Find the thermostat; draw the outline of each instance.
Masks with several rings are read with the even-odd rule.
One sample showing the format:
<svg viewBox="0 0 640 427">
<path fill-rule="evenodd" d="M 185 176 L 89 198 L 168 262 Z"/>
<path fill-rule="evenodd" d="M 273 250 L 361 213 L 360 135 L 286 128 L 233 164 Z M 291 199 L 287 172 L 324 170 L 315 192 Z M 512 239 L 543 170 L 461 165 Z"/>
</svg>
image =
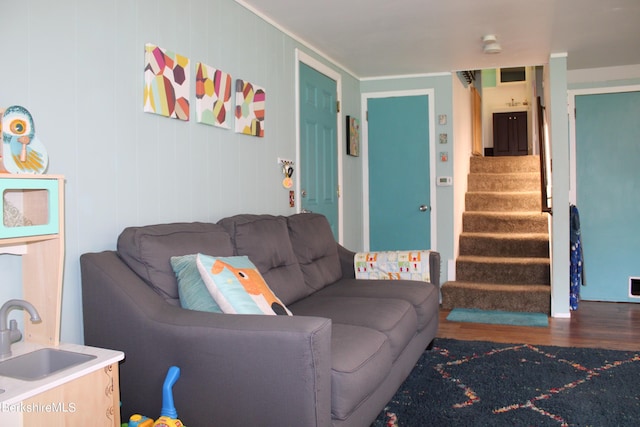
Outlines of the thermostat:
<svg viewBox="0 0 640 427">
<path fill-rule="evenodd" d="M 448 176 L 439 176 L 441 177 L 437 177 L 437 182 L 435 183 L 439 186 L 451 186 L 452 184 L 452 177 Z"/>
</svg>

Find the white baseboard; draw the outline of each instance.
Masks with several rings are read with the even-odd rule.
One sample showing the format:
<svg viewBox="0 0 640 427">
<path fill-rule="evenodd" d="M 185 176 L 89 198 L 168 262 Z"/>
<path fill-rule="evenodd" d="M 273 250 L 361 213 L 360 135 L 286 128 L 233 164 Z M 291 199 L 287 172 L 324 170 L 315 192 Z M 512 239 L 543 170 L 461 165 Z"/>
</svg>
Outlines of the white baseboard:
<svg viewBox="0 0 640 427">
<path fill-rule="evenodd" d="M 447 275 L 448 281 L 455 281 L 456 279 L 456 265 L 455 260 L 451 259 L 448 260 L 447 269 Z"/>
</svg>

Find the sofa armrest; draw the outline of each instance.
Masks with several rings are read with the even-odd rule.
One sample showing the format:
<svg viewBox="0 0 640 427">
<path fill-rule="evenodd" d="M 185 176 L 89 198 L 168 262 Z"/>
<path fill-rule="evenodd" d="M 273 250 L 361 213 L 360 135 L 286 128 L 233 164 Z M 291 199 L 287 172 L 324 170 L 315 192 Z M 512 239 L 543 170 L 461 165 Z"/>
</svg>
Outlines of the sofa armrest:
<svg viewBox="0 0 640 427">
<path fill-rule="evenodd" d="M 338 254 L 342 270 L 342 279 L 351 279 L 355 278 L 354 260 L 355 252 L 348 249 L 337 243 L 338 250 Z"/>
<path fill-rule="evenodd" d="M 171 305 L 148 286 L 111 250 L 101 253 L 83 254 L 80 260 L 83 292 L 85 344 L 121 350 L 126 354 L 121 367 L 121 397 L 123 419 L 134 413 L 156 414 L 161 406 L 162 384 L 168 368 L 173 365 L 181 367 L 181 375 L 173 389 L 176 408 L 184 425 L 266 426 L 289 425 L 330 426 L 331 419 L 331 320 L 318 317 L 237 315 L 198 312 Z"/>
<path fill-rule="evenodd" d="M 441 256 L 439 252 L 435 251 L 431 251 L 429 255 L 429 262 L 430 282 L 437 287 L 436 288 L 440 289 L 441 265 Z"/>
</svg>

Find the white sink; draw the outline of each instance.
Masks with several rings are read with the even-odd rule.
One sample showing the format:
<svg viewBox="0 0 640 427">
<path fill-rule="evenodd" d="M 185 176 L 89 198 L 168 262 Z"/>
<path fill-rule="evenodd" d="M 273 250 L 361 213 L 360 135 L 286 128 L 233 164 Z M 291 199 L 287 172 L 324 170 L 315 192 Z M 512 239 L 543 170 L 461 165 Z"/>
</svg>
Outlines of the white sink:
<svg viewBox="0 0 640 427">
<path fill-rule="evenodd" d="M 22 380 L 32 381 L 42 379 L 60 371 L 96 358 L 95 355 L 86 354 L 49 348 L 44 348 L 9 359 L 0 362 L 0 376 L 10 377 Z"/>
</svg>

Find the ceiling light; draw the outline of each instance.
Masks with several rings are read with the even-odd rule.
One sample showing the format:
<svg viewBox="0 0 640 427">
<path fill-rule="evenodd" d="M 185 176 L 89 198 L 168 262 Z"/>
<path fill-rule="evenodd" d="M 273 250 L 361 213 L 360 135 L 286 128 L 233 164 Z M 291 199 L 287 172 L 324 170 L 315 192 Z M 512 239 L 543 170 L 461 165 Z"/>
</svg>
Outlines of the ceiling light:
<svg viewBox="0 0 640 427">
<path fill-rule="evenodd" d="M 500 53 L 502 49 L 500 44 L 499 44 L 495 35 L 489 34 L 491 35 L 486 35 L 482 38 L 483 44 L 483 49 L 484 53 L 489 54 L 493 54 Z"/>
</svg>

